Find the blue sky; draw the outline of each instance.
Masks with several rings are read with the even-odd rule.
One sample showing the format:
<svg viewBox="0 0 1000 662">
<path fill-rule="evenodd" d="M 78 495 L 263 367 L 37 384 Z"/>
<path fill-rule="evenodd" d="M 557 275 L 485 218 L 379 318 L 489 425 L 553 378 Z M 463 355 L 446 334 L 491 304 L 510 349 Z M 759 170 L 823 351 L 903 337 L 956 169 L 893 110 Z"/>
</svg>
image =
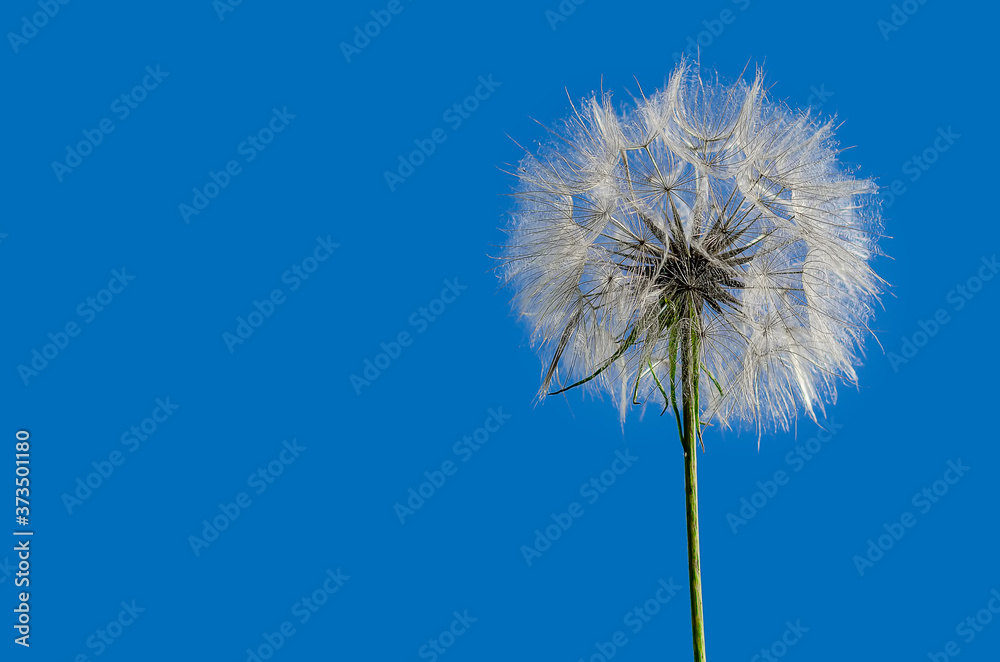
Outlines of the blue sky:
<svg viewBox="0 0 1000 662">
<path fill-rule="evenodd" d="M 2 353 L 7 489 L 14 491 L 16 431 L 30 431 L 30 524 L 32 545 L 30 587 L 16 587 L 16 551 L 0 552 L 0 597 L 9 610 L 30 589 L 31 652 L 15 644 L 10 627 L 3 646 L 43 660 L 284 659 L 601 660 L 686 659 L 690 654 L 682 457 L 671 417 L 631 415 L 623 431 L 612 403 L 571 394 L 533 406 L 542 368 L 492 271 L 513 184 L 508 167 L 569 110 L 569 103 L 604 88 L 624 102 L 633 91 L 661 86 L 680 52 L 699 50 L 702 65 L 729 79 L 762 64 L 774 98 L 838 118 L 844 161 L 881 185 L 887 238 L 875 269 L 890 283 L 855 390 L 844 386 L 821 428 L 804 418 L 795 431 L 763 437 L 709 430 L 699 465 L 707 650 L 714 660 L 996 659 L 1000 648 L 1000 580 L 996 516 L 997 223 L 978 195 L 992 190 L 996 139 L 993 81 L 995 6 L 979 3 L 901 2 L 818 5 L 750 0 L 698 3 L 520 2 L 480 5 L 391 1 L 275 4 L 205 0 L 158 5 L 15 0 L 0 12 L 6 43 L 1 76 L 8 94 L 0 268 L 7 296 Z"/>
</svg>

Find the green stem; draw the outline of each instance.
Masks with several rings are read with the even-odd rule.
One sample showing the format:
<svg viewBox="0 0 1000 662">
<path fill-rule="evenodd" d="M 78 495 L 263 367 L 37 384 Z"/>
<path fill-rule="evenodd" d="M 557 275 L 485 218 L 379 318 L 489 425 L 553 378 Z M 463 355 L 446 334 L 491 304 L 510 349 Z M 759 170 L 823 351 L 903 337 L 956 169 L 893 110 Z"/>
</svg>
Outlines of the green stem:
<svg viewBox="0 0 1000 662">
<path fill-rule="evenodd" d="M 694 329 L 689 327 L 683 331 L 681 364 L 683 423 L 682 442 L 685 460 L 685 479 L 689 574 L 694 660 L 698 662 L 706 662 L 700 557 L 697 481 L 697 445 L 699 418 L 697 403 L 697 382 L 699 367 L 697 340 Z M 688 319 L 692 325 L 695 319 Z"/>
</svg>

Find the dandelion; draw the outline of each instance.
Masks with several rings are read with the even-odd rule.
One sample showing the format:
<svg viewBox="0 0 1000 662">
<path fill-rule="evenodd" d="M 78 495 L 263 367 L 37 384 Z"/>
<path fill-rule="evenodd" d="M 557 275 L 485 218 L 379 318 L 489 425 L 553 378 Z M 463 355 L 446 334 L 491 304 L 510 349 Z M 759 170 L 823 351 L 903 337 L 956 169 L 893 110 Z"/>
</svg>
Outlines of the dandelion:
<svg viewBox="0 0 1000 662">
<path fill-rule="evenodd" d="M 673 71 L 664 88 L 617 112 L 609 94 L 591 95 L 534 153 L 528 152 L 517 169 L 516 201 L 499 269 L 502 282 L 513 289 L 513 308 L 527 323 L 544 363 L 539 399 L 575 388 L 613 398 L 623 425 L 629 408 L 652 404 L 674 414 L 685 457 L 688 552 L 695 661 L 705 661 L 698 531 L 696 448 L 704 427 L 714 421 L 720 428 L 753 428 L 759 439 L 764 430 L 787 429 L 802 412 L 816 422 L 826 402 L 835 402 L 837 382 L 857 383 L 855 371 L 883 281 L 871 269 L 881 229 L 873 182 L 855 177 L 839 162 L 833 120 L 822 121 L 769 99 L 760 69 L 752 83 L 707 80 L 686 60 Z"/>
</svg>

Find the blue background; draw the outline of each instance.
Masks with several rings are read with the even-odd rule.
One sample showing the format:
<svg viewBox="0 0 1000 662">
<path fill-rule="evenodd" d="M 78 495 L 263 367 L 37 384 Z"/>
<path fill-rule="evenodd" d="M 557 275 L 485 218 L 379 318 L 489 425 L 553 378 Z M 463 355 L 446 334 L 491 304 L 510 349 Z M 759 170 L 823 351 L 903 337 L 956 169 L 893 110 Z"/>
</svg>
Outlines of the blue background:
<svg viewBox="0 0 1000 662">
<path fill-rule="evenodd" d="M 875 267 L 890 284 L 869 350 L 857 390 L 845 387 L 827 415 L 841 428 L 799 472 L 785 456 L 819 432 L 807 419 L 792 433 L 756 437 L 709 429 L 700 461 L 704 594 L 709 656 L 715 660 L 750 660 L 798 621 L 808 632 L 782 654 L 789 660 L 924 659 L 954 640 L 964 662 L 1000 658 L 1000 614 L 968 643 L 955 626 L 986 607 L 1000 580 L 997 558 L 996 331 L 999 280 L 987 281 L 958 308 L 956 293 L 998 249 L 995 186 L 995 4 L 914 2 L 896 31 L 879 30 L 895 11 L 889 2 L 585 2 L 578 6 L 559 2 L 453 3 L 387 2 L 283 3 L 244 2 L 225 11 L 203 1 L 153 4 L 69 2 L 25 40 L 0 46 L 5 93 L 0 270 L 6 299 L 0 359 L 5 499 L 13 500 L 14 432 L 31 430 L 31 650 L 13 644 L 15 538 L 0 555 L 5 660 L 246 660 L 288 621 L 296 629 L 273 654 L 273 660 L 432 660 L 425 645 L 465 612 L 476 621 L 440 656 L 446 660 L 588 660 L 620 630 L 629 638 L 615 660 L 684 659 L 690 657 L 681 453 L 671 418 L 632 414 L 622 431 L 612 404 L 571 396 L 532 406 L 542 369 L 492 272 L 513 181 L 504 171 L 535 141 L 579 99 L 602 86 L 618 96 L 662 85 L 678 53 L 700 38 L 702 63 L 730 79 L 764 63 L 774 98 L 844 120 L 837 135 L 860 174 L 906 192 L 885 198 L 886 254 Z M 529 566 L 521 550 L 574 501 L 584 513 Z M 907 511 L 917 522 L 872 566 L 858 569 L 855 558 Z M 634 634 L 622 619 L 671 579 L 684 589 Z M 782 468 L 791 479 L 735 532 L 727 518 Z M 180 209 L 233 159 L 240 172 L 187 224 Z M 106 118 L 114 127 L 62 181 L 52 167 Z M 924 513 L 911 499 L 960 459 L 970 470 Z M 449 460 L 457 470 L 401 524 L 396 508 Z M 626 451 L 637 459 L 593 505 L 579 491 Z M 239 145 L 269 125 L 274 108 L 295 116 L 251 162 Z M 224 340 L 277 288 L 286 296 L 242 344 Z M 242 492 L 252 500 L 205 548 L 190 542 Z M 124 119 L 111 103 L 143 82 L 147 66 L 167 74 Z M 437 130 L 444 139 L 400 184 L 384 176 Z M 80 314 L 77 308 L 106 288 L 115 268 L 135 278 L 99 312 Z M 154 413 L 157 397 L 178 407 L 141 445 L 121 438 Z M 72 321 L 80 330 L 35 375 L 20 370 Z M 13 0 L 0 11 L 2 32 L 20 32 L 39 4 Z M 505 421 L 477 451 L 457 454 L 453 446 L 485 424 L 493 408 Z M 102 651 L 97 638 L 120 614 L 123 600 L 145 610 Z M 497 86 L 461 122 L 447 111 L 476 92 L 481 76 Z M 344 52 L 374 12 L 392 20 L 356 52 Z M 304 623 L 292 612 L 297 602 L 316 591 L 329 600 Z M 260 495 L 247 478 L 276 460 L 281 471 Z M 941 309 L 949 318 L 930 339 L 914 334 Z M 350 577 L 332 596 L 322 594 L 327 570 Z M 327 260 L 311 263 L 318 237 L 339 245 Z M 923 345 L 903 363 L 889 360 L 906 338 Z M 284 440 L 306 448 L 288 464 L 280 464 Z M 450 303 L 437 302 L 448 280 L 465 289 Z M 937 161 L 922 171 L 911 160 L 929 148 Z M 106 477 L 95 474 L 116 450 L 121 463 Z M 317 267 L 306 281 L 282 276 L 295 267 Z M 961 136 L 935 153 L 938 129 Z M 387 367 L 362 385 L 367 359 Z M 98 486 L 77 503 L 70 501 L 87 479 Z M 381 342 L 398 354 L 386 365 Z"/>
</svg>

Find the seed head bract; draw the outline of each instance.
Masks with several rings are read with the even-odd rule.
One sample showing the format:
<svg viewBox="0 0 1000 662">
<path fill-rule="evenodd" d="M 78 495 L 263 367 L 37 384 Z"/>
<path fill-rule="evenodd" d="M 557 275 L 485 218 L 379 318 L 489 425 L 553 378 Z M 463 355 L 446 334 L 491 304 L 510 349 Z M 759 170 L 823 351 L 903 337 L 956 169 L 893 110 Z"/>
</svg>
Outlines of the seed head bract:
<svg viewBox="0 0 1000 662">
<path fill-rule="evenodd" d="M 694 338 L 697 367 L 696 396 L 701 420 L 757 428 L 786 428 L 803 411 L 814 420 L 826 401 L 835 401 L 838 381 L 853 382 L 882 282 L 869 265 L 878 252 L 881 223 L 872 181 L 855 177 L 839 160 L 833 120 L 823 121 L 768 98 L 760 69 L 752 82 L 722 83 L 683 60 L 672 73 L 664 87 L 616 110 L 609 93 L 595 94 L 573 106 L 571 115 L 518 164 L 514 204 L 499 267 L 500 279 L 513 290 L 513 309 L 530 326 L 532 343 L 543 358 L 540 398 L 574 386 L 611 395 L 624 419 L 629 406 L 656 403 L 666 411 L 680 392 L 680 338 Z"/>
</svg>

